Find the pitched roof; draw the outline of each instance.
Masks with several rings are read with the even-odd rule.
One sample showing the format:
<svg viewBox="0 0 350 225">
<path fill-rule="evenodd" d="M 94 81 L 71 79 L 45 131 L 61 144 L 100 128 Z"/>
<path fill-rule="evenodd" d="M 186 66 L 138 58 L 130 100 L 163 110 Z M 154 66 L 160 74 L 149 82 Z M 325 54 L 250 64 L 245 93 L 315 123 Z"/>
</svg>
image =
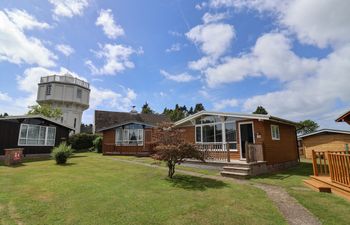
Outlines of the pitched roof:
<svg viewBox="0 0 350 225">
<path fill-rule="evenodd" d="M 158 114 L 147 114 L 139 113 L 119 112 L 105 111 L 95 110 L 95 131 L 98 132 L 120 126 L 130 123 L 137 123 L 146 125 L 151 126 L 155 126 L 160 123 L 165 122 L 170 122 L 170 119 L 164 115 Z"/>
<path fill-rule="evenodd" d="M 203 110 L 187 117 L 176 122 L 175 122 L 174 126 L 178 126 L 183 124 L 194 119 L 199 117 L 203 115 L 214 115 L 228 117 L 233 117 L 245 119 L 249 119 L 268 120 L 283 123 L 289 124 L 295 126 L 296 124 L 295 122 L 287 120 L 277 117 L 269 115 L 257 114 L 252 114 L 236 113 L 216 112 L 207 111 Z"/>
<path fill-rule="evenodd" d="M 39 118 L 53 123 L 60 126 L 65 127 L 71 130 L 73 130 L 75 129 L 62 123 L 51 118 L 46 117 L 42 115 L 19 115 L 17 116 L 8 116 L 1 118 L 0 119 L 1 120 L 8 120 L 25 119 L 32 119 Z"/>
<path fill-rule="evenodd" d="M 298 136 L 298 138 L 302 138 L 315 135 L 325 133 L 329 133 L 344 134 L 349 134 L 350 136 L 350 131 L 343 130 L 327 129 L 322 129 L 320 130 L 319 130 L 306 134 Z"/>
<path fill-rule="evenodd" d="M 343 122 L 347 120 L 350 121 L 350 111 L 349 111 L 345 113 L 340 116 L 340 117 L 335 120 L 337 122 Z"/>
</svg>

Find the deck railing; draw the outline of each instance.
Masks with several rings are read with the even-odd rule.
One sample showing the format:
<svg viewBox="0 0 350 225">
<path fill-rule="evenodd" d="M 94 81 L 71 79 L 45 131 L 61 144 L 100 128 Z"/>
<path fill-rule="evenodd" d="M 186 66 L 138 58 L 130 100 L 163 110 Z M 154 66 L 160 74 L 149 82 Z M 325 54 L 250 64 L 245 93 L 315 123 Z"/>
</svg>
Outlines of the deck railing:
<svg viewBox="0 0 350 225">
<path fill-rule="evenodd" d="M 350 154 L 346 154 L 343 152 L 341 153 L 328 153 L 329 167 L 329 171 L 331 179 L 333 182 L 350 187 Z"/>
<path fill-rule="evenodd" d="M 206 160 L 210 160 L 225 161 L 230 162 L 230 153 L 229 144 L 223 143 L 217 143 L 213 144 L 209 143 L 204 143 L 206 144 L 196 144 L 196 147 L 201 151 L 202 151 Z"/>
<path fill-rule="evenodd" d="M 331 180 L 336 183 L 349 187 L 350 187 L 350 154 L 347 154 L 343 151 L 318 151 L 312 150 L 312 156 L 313 168 L 314 176 L 330 176 Z"/>
</svg>

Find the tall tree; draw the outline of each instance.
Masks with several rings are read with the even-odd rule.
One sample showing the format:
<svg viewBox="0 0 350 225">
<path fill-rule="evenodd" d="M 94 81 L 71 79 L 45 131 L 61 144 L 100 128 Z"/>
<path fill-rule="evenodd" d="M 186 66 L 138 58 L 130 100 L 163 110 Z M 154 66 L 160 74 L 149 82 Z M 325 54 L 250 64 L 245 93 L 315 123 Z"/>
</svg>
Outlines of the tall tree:
<svg viewBox="0 0 350 225">
<path fill-rule="evenodd" d="M 188 110 L 188 115 L 190 115 L 194 114 L 194 112 L 193 107 L 189 107 L 191 108 Z"/>
<path fill-rule="evenodd" d="M 202 103 L 198 103 L 195 105 L 194 112 L 195 113 L 205 110 L 205 109 Z"/>
<path fill-rule="evenodd" d="M 315 121 L 308 119 L 309 120 L 300 121 L 297 126 L 297 133 L 300 135 L 307 134 L 316 131 L 319 127 L 319 126 Z"/>
<path fill-rule="evenodd" d="M 45 104 L 41 104 L 43 105 L 37 105 L 29 106 L 29 110 L 30 109 L 27 114 L 30 115 L 42 115 L 46 117 L 51 118 L 57 119 L 61 117 L 62 116 L 62 112 L 60 108 L 54 108 L 49 105 Z"/>
<path fill-rule="evenodd" d="M 147 102 L 144 102 L 146 103 L 142 106 L 142 110 L 141 113 L 148 114 L 154 114 L 154 111 L 152 110 Z"/>
<path fill-rule="evenodd" d="M 260 114 L 267 115 L 268 113 L 266 109 L 262 106 L 258 106 L 257 109 L 252 113 L 255 114 Z"/>
</svg>

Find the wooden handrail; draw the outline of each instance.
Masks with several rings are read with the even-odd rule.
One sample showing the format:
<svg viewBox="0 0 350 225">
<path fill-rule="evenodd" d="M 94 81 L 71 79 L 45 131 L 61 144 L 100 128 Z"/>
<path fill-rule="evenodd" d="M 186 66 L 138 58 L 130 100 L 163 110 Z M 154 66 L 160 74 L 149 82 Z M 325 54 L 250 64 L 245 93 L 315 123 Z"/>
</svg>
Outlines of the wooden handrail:
<svg viewBox="0 0 350 225">
<path fill-rule="evenodd" d="M 331 180 L 336 183 L 349 187 L 350 187 L 350 154 L 346 154 L 345 152 L 338 153 L 332 152 L 327 154 L 328 156 L 330 167 L 329 166 Z"/>
</svg>

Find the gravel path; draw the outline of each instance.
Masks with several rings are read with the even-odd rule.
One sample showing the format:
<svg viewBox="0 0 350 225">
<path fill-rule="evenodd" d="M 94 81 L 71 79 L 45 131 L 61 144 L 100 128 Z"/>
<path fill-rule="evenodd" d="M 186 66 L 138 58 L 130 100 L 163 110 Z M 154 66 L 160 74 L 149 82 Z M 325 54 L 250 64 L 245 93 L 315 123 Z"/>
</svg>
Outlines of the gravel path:
<svg viewBox="0 0 350 225">
<path fill-rule="evenodd" d="M 253 186 L 262 190 L 266 192 L 267 195 L 275 204 L 288 223 L 292 225 L 320 225 L 321 223 L 315 216 L 299 203 L 296 200 L 296 199 L 289 195 L 284 188 L 278 186 L 256 183 L 254 183 Z M 176 169 L 176 172 L 188 175 L 206 178 L 218 180 L 227 182 L 231 182 L 243 184 L 252 184 L 245 180 L 238 179 L 212 175 L 206 175 L 199 173 L 195 172 Z M 164 170 L 169 170 L 165 167 L 134 161 L 115 158 L 112 158 L 112 160 L 141 165 L 149 167 L 156 168 Z"/>
</svg>

